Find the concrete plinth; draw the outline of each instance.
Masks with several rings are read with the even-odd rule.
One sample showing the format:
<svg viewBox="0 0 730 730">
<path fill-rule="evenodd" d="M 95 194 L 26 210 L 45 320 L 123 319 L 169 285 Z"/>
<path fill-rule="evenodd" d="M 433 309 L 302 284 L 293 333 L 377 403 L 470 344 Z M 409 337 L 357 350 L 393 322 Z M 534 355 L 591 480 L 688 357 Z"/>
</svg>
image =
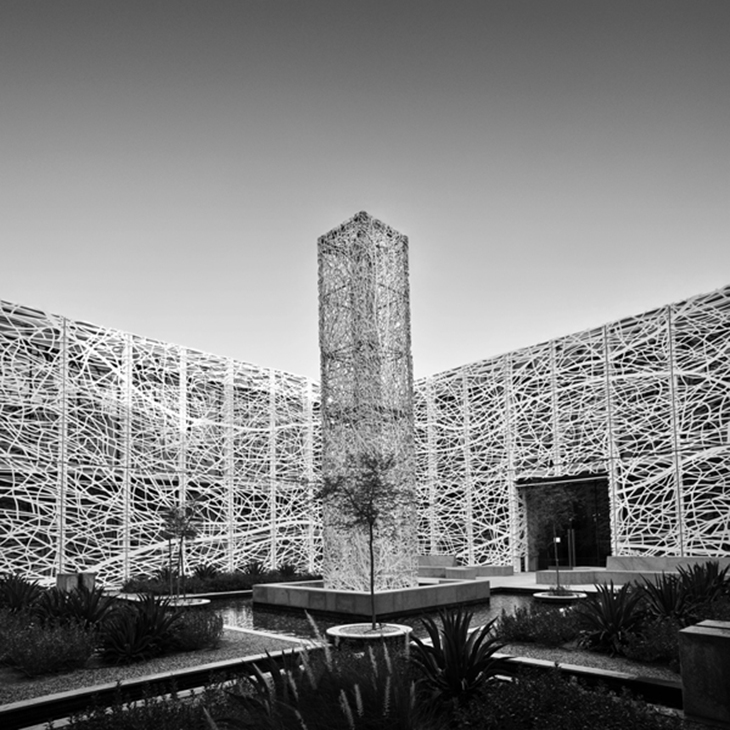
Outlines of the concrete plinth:
<svg viewBox="0 0 730 730">
<path fill-rule="evenodd" d="M 679 643 L 684 712 L 687 718 L 718 727 L 730 728 L 730 622 L 712 621 L 707 620 L 681 630 L 679 634 Z"/>
<path fill-rule="evenodd" d="M 608 583 L 612 581 L 616 585 L 632 582 L 640 583 L 644 580 L 654 581 L 664 573 L 677 573 L 679 567 L 686 568 L 709 562 L 718 562 L 721 570 L 730 564 L 730 558 L 664 557 L 658 556 L 607 556 L 606 568 L 587 566 L 578 566 L 571 568 L 560 567 L 560 583 L 566 585 Z M 552 569 L 536 571 L 536 583 L 541 584 L 556 584 L 556 570 Z"/>
<path fill-rule="evenodd" d="M 254 585 L 253 590 L 253 606 L 269 607 L 339 615 L 367 619 L 371 616 L 370 594 L 365 591 L 340 590 L 326 589 L 321 581 Z M 383 590 L 375 593 L 375 611 L 380 620 L 415 614 L 455 605 L 486 602 L 490 597 L 490 581 L 480 579 L 463 581 L 432 579 L 412 588 Z"/>
<path fill-rule="evenodd" d="M 418 559 L 418 578 L 433 578 L 468 579 L 480 577 L 513 575 L 513 568 L 509 566 L 480 565 L 476 566 L 457 566 L 455 556 L 449 555 L 420 555 Z"/>
<path fill-rule="evenodd" d="M 588 594 L 581 592 L 574 592 L 567 594 L 555 594 L 548 592 L 537 592 L 533 594 L 533 598 L 539 602 L 551 605 L 568 605 L 586 598 Z"/>
<path fill-rule="evenodd" d="M 360 649 L 369 645 L 385 643 L 385 644 L 406 646 L 409 642 L 412 631 L 411 627 L 398 624 L 380 624 L 374 631 L 369 623 L 359 623 L 332 627 L 326 630 L 326 636 L 336 646 L 347 645 Z"/>
<path fill-rule="evenodd" d="M 638 571 L 653 572 L 676 572 L 679 567 L 687 568 L 709 562 L 718 562 L 721 570 L 730 564 L 730 558 L 722 557 L 694 557 L 650 556 L 608 556 L 606 560 L 606 566 L 608 570 Z"/>
<path fill-rule="evenodd" d="M 616 585 L 632 582 L 640 582 L 644 579 L 653 580 L 657 577 L 661 576 L 661 572 L 633 570 L 612 570 L 600 568 L 588 568 L 578 567 L 571 570 L 560 568 L 560 585 L 576 585 L 607 584 L 612 581 Z M 541 570 L 536 572 L 536 583 L 552 585 L 557 584 L 557 572 L 553 570 Z"/>
<path fill-rule="evenodd" d="M 56 587 L 60 590 L 68 592 L 79 588 L 84 587 L 91 591 L 94 589 L 96 573 L 92 572 L 83 572 L 81 573 L 58 573 L 56 576 Z"/>
</svg>

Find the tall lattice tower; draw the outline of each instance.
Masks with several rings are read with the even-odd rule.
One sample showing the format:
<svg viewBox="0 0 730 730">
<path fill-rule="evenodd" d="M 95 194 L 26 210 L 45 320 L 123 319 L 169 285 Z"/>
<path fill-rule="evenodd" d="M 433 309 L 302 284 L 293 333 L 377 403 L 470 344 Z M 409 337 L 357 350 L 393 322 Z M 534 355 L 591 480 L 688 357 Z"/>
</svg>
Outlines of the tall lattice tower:
<svg viewBox="0 0 730 730">
<path fill-rule="evenodd" d="M 346 477 L 363 454 L 393 457 L 386 492 L 379 496 L 379 516 L 375 531 L 376 590 L 417 585 L 417 533 L 412 374 L 407 237 L 362 211 L 318 240 L 321 380 L 322 477 Z M 367 530 L 344 527 L 336 498 L 323 504 L 323 575 L 327 588 L 368 590 L 370 566 Z"/>
</svg>

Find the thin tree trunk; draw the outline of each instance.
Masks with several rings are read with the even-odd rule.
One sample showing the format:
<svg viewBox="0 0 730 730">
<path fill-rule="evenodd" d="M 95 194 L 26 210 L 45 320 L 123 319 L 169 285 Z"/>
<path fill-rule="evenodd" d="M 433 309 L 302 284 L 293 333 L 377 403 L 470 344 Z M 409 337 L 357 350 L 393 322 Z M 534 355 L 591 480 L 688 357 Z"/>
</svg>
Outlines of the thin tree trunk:
<svg viewBox="0 0 730 730">
<path fill-rule="evenodd" d="M 172 537 L 169 537 L 168 540 L 168 581 L 169 595 L 172 596 L 174 588 L 173 581 L 173 575 L 172 552 Z"/>
<path fill-rule="evenodd" d="M 376 631 L 376 625 L 375 594 L 375 576 L 374 553 L 374 544 L 373 525 L 369 523 L 369 546 L 370 568 L 370 594 L 371 608 L 372 630 Z"/>
<path fill-rule="evenodd" d="M 181 588 L 182 566 L 183 545 L 184 537 L 179 537 L 178 550 L 178 565 L 177 586 L 177 590 L 178 598 L 181 594 Z"/>
<path fill-rule="evenodd" d="M 556 566 L 556 573 L 557 593 L 560 594 L 560 584 L 559 561 L 558 546 L 556 530 L 553 524 L 553 541 L 555 558 Z"/>
</svg>

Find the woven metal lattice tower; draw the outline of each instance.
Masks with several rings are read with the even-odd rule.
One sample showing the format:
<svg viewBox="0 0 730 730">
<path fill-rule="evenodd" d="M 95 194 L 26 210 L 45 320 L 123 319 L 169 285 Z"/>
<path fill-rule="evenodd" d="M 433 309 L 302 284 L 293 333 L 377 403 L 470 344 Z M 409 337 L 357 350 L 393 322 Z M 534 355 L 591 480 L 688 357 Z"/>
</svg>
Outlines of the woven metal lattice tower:
<svg viewBox="0 0 730 730">
<path fill-rule="evenodd" d="M 393 458 L 387 493 L 380 498 L 380 513 L 375 532 L 376 590 L 417 585 L 417 528 L 413 416 L 413 394 L 408 273 L 408 238 L 362 211 L 318 240 L 321 377 L 322 473 L 323 479 L 345 476 L 363 455 Z M 336 497 L 323 504 L 323 574 L 327 588 L 367 590 L 369 579 L 369 558 L 367 530 L 344 526 Z"/>
</svg>

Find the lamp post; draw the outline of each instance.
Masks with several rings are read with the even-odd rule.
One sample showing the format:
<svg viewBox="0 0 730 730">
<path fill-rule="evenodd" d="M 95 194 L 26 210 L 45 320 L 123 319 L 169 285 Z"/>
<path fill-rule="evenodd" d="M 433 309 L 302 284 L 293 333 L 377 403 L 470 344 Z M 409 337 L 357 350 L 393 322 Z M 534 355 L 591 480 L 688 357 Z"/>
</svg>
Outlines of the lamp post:
<svg viewBox="0 0 730 730">
<path fill-rule="evenodd" d="M 556 588 L 558 593 L 560 593 L 560 585 L 559 562 L 559 557 L 558 546 L 562 540 L 559 536 L 555 535 L 555 530 L 553 539 L 554 543 L 554 550 L 556 569 Z"/>
</svg>

